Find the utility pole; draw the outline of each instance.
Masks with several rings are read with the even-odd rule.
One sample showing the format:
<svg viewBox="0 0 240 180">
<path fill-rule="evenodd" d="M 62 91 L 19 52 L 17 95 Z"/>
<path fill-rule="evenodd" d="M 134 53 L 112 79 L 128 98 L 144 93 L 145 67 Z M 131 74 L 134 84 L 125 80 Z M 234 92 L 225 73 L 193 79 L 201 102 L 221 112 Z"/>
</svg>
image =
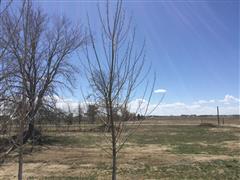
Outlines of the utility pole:
<svg viewBox="0 0 240 180">
<path fill-rule="evenodd" d="M 218 122 L 218 126 L 220 126 L 220 122 L 219 113 L 219 107 L 217 105 L 217 116 Z"/>
</svg>

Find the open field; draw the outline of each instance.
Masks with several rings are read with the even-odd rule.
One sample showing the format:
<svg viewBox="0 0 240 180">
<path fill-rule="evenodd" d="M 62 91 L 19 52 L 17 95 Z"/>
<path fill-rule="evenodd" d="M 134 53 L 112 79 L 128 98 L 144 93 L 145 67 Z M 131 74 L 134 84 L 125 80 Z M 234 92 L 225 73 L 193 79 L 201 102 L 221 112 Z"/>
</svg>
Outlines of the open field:
<svg viewBox="0 0 240 180">
<path fill-rule="evenodd" d="M 121 179 L 180 179 L 240 179 L 240 140 L 239 142 L 240 135 L 239 120 L 232 121 L 230 126 L 226 124 L 222 127 L 206 126 L 200 126 L 197 124 L 188 124 L 188 121 L 172 121 L 168 124 L 160 120 L 144 120 L 143 124 L 129 140 L 125 147 L 118 156 L 118 178 Z M 31 154 L 29 151 L 30 145 L 26 146 L 24 158 L 24 175 L 25 179 L 111 179 L 111 159 L 95 144 L 101 140 L 101 133 L 93 132 L 64 132 L 58 133 L 49 131 L 45 134 L 43 146 L 36 146 Z M 0 179 L 16 179 L 17 171 L 17 152 L 14 152 L 0 168 Z M 232 127 L 234 123 L 237 127 Z"/>
<path fill-rule="evenodd" d="M 159 180 L 200 180 L 240 180 L 240 132 L 239 55 L 239 26 L 240 0 L 85 0 L 0 0 L 0 180 Z"/>
</svg>

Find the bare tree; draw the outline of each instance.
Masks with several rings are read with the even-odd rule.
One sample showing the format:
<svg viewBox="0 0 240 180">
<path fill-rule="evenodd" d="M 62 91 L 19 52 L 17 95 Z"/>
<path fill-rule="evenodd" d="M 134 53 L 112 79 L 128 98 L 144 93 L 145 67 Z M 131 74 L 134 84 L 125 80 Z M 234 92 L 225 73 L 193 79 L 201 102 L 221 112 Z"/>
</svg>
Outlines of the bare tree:
<svg viewBox="0 0 240 180">
<path fill-rule="evenodd" d="M 78 105 L 78 120 L 79 126 L 81 124 L 83 117 L 83 113 L 80 103 Z"/>
<path fill-rule="evenodd" d="M 132 20 L 126 18 L 125 11 L 122 6 L 122 1 L 118 0 L 115 5 L 115 10 L 111 9 L 108 1 L 106 5 L 105 11 L 101 11 L 99 7 L 98 7 L 102 33 L 100 46 L 95 41 L 90 23 L 89 24 L 89 30 L 91 42 L 91 46 L 86 46 L 85 52 L 88 63 L 85 67 L 86 71 L 86 76 L 93 92 L 88 97 L 91 102 L 95 102 L 99 108 L 99 110 L 102 114 L 101 119 L 103 122 L 105 127 L 104 132 L 104 144 L 108 144 L 110 147 L 104 147 L 99 145 L 112 159 L 112 179 L 115 180 L 117 172 L 117 153 L 121 150 L 128 139 L 135 131 L 141 122 L 139 120 L 137 125 L 132 128 L 126 124 L 130 122 L 135 123 L 129 113 L 130 105 L 139 86 L 143 87 L 141 99 L 135 109 L 138 112 L 142 111 L 141 114 L 146 115 L 149 111 L 149 106 L 155 82 L 155 77 L 151 85 L 147 82 L 146 77 L 149 71 L 149 68 L 144 67 L 145 57 L 144 44 L 140 47 L 136 46 L 135 35 L 135 28 L 131 31 Z M 147 96 L 147 100 L 143 99 Z M 110 132 L 110 137 L 108 132 Z"/>
<path fill-rule="evenodd" d="M 5 2 L 4 4 L 2 0 L 0 0 L 0 18 L 1 18 L 3 14 L 7 11 L 12 3 L 12 0 L 4 1 Z M 0 48 L 0 62 L 1 64 L 1 60 L 4 55 L 5 51 L 6 51 L 6 47 L 9 45 L 9 41 L 4 43 L 6 44 Z M 18 21 L 17 21 L 18 23 L 20 19 L 22 14 L 22 10 L 21 13 L 19 14 Z M 3 34 L 3 33 L 0 28 L 0 36 L 4 35 Z M 12 27 L 12 28 L 15 32 L 16 28 L 16 25 L 15 27 Z M 25 4 L 25 0 L 23 2 L 23 4 Z M 1 79 L 0 77 L 0 81 L 1 83 Z M 1 107 L 1 103 L 0 105 Z"/>
<path fill-rule="evenodd" d="M 49 21 L 48 17 L 39 9 L 34 9 L 31 2 L 27 0 L 27 3 L 24 3 L 22 8 L 23 12 L 20 20 L 17 15 L 6 10 L 2 15 L 0 23 L 0 30 L 1 34 L 0 41 L 0 50 L 4 49 L 5 53 L 1 59 L 0 68 L 0 102 L 8 104 L 13 109 L 8 113 L 18 121 L 26 125 L 26 127 L 20 124 L 21 133 L 19 133 L 19 140 L 12 146 L 8 152 L 17 147 L 16 145 L 26 143 L 29 138 L 33 136 L 35 128 L 34 127 L 35 117 L 41 106 L 53 104 L 55 98 L 54 97 L 60 88 L 66 88 L 70 89 L 73 85 L 74 78 L 73 74 L 76 70 L 69 59 L 73 53 L 87 42 L 87 37 L 79 26 L 73 26 L 69 20 L 64 17 Z M 8 45 L 7 47 L 5 46 L 7 41 Z M 18 179 L 22 179 L 20 175 Z"/>
<path fill-rule="evenodd" d="M 94 123 L 96 121 L 96 117 L 98 112 L 98 107 L 97 106 L 93 104 L 89 104 L 87 108 L 87 112 L 88 120 L 92 123 Z"/>
<path fill-rule="evenodd" d="M 5 0 L 3 4 L 3 2 L 4 1 L 0 0 L 0 16 L 9 8 L 13 0 Z"/>
<path fill-rule="evenodd" d="M 70 104 L 67 104 L 68 108 L 68 111 L 66 113 L 67 115 L 66 120 L 67 126 L 67 130 L 68 132 L 71 124 L 72 126 L 73 120 L 73 114 L 70 107 Z"/>
</svg>

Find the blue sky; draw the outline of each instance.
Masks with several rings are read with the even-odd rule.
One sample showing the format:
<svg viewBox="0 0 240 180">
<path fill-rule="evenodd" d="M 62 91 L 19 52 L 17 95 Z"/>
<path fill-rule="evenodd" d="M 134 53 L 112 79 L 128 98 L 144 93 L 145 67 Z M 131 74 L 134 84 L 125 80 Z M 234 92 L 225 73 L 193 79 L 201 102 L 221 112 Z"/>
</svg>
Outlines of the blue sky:
<svg viewBox="0 0 240 180">
<path fill-rule="evenodd" d="M 156 71 L 157 79 L 156 89 L 163 89 L 167 91 L 162 105 L 176 110 L 166 110 L 166 114 L 174 114 L 179 105 L 183 105 L 185 110 L 179 110 L 179 114 L 191 113 L 206 114 L 213 114 L 217 105 L 229 110 L 222 110 L 226 114 L 239 114 L 239 67 L 240 69 L 239 60 L 239 1 L 235 0 L 189 1 L 138 1 L 126 1 L 124 5 L 128 15 L 132 14 L 134 23 L 137 28 L 137 42 L 141 42 L 146 38 L 146 49 L 147 61 L 152 63 L 152 71 Z M 45 1 L 41 0 L 36 3 L 43 8 L 48 15 L 59 15 L 64 14 L 71 20 L 75 22 L 80 21 L 83 25 L 87 23 L 86 18 L 86 13 L 89 13 L 91 24 L 98 29 L 99 21 L 96 8 L 97 1 Z M 75 98 L 67 93 L 64 96 L 74 102 L 80 99 L 79 89 L 81 84 L 77 83 Z M 163 114 L 164 107 L 157 109 L 156 114 Z M 161 96 L 164 92 L 155 94 L 156 97 Z M 201 106 L 195 106 L 198 102 Z M 100 5 L 104 4 L 100 1 Z M 213 108 L 210 110 L 205 108 Z M 76 56 L 74 60 L 77 61 Z M 84 81 L 77 79 L 81 82 Z"/>
</svg>

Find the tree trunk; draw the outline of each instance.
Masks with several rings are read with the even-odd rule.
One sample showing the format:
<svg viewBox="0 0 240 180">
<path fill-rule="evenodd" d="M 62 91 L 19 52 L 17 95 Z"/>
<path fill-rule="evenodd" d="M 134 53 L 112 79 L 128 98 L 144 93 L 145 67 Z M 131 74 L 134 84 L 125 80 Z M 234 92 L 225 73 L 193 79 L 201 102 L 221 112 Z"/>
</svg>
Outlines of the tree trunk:
<svg viewBox="0 0 240 180">
<path fill-rule="evenodd" d="M 114 142 L 112 153 L 112 180 L 116 180 L 117 163 L 116 159 L 117 161 L 116 152 L 116 145 Z"/>
<path fill-rule="evenodd" d="M 109 118 L 111 122 L 111 126 L 110 129 L 111 127 L 112 143 L 112 180 L 116 180 L 117 168 L 117 159 L 116 154 L 117 156 L 116 147 L 116 140 L 115 129 L 113 116 L 113 112 L 112 108 L 111 99 L 110 100 L 110 107 L 109 109 L 110 113 L 109 111 L 110 118 Z"/>
<path fill-rule="evenodd" d="M 22 180 L 23 168 L 23 148 L 22 143 L 19 147 L 19 160 L 18 164 L 19 162 L 18 173 L 18 180 Z"/>
<path fill-rule="evenodd" d="M 23 138 L 23 144 L 25 144 L 28 140 L 29 138 L 33 137 L 34 139 L 33 135 L 34 129 L 34 124 L 35 123 L 31 122 L 28 127 L 28 130 L 24 133 Z"/>
<path fill-rule="evenodd" d="M 20 121 L 19 137 L 19 145 L 18 150 L 19 148 L 19 153 L 18 168 L 18 180 L 22 180 L 23 168 L 23 137 L 24 127 L 23 118 L 21 118 Z"/>
</svg>

